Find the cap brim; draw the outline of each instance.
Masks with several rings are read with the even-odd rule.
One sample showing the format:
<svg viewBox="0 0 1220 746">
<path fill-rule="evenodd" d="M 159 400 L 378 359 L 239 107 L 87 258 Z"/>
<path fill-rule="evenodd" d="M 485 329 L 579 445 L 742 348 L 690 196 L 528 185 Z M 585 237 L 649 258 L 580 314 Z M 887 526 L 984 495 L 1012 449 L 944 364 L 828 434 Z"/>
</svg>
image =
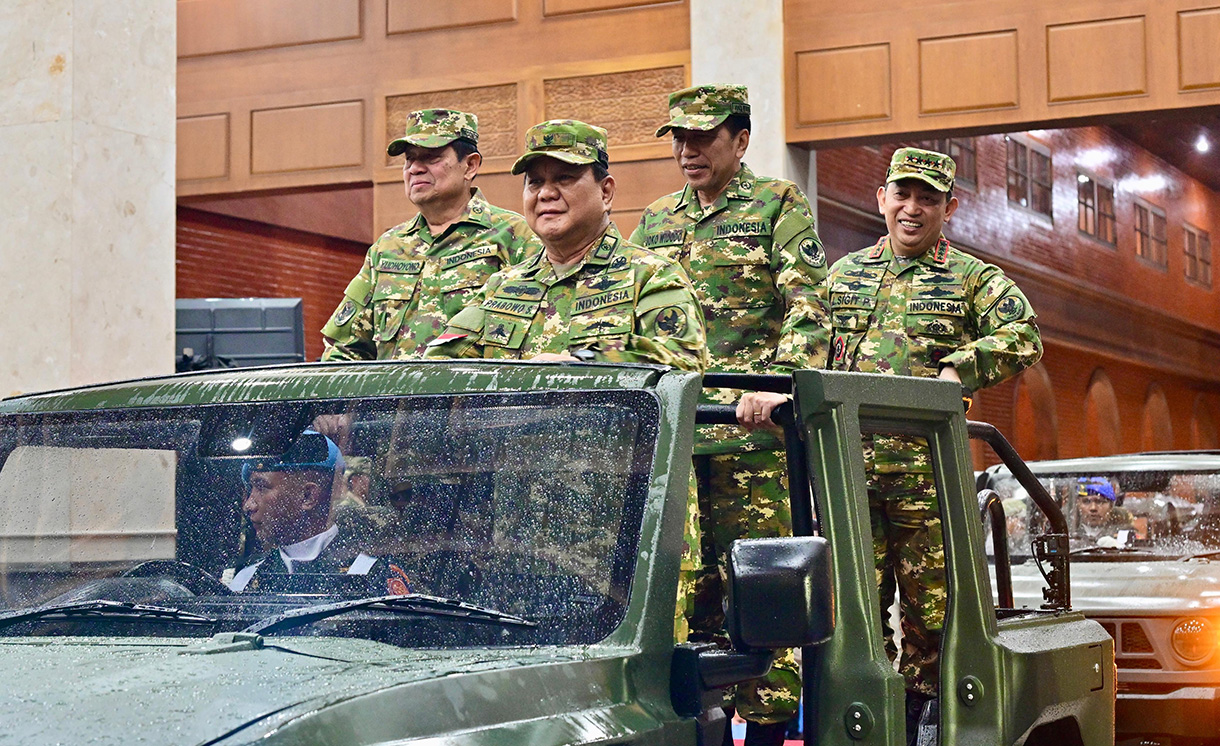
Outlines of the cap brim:
<svg viewBox="0 0 1220 746">
<path fill-rule="evenodd" d="M 730 115 L 682 115 L 675 117 L 656 131 L 656 137 L 661 137 L 675 128 L 702 131 L 712 130 L 724 122 Z"/>
<path fill-rule="evenodd" d="M 391 141 L 387 147 L 387 155 L 396 156 L 401 155 L 410 146 L 429 148 L 438 148 L 443 147 L 460 138 L 441 135 L 429 135 L 425 136 L 416 136 L 400 138 Z"/>
<path fill-rule="evenodd" d="M 529 151 L 515 161 L 510 171 L 511 175 L 519 175 L 523 173 L 530 162 L 540 157 L 549 157 L 567 163 L 577 165 L 584 165 L 596 163 L 598 159 L 562 151 Z"/>
<path fill-rule="evenodd" d="M 940 192 L 945 193 L 949 192 L 952 188 L 952 182 L 947 186 L 931 177 L 920 173 L 897 173 L 887 177 L 886 184 L 907 179 L 913 179 L 921 181 L 927 184 Z"/>
</svg>

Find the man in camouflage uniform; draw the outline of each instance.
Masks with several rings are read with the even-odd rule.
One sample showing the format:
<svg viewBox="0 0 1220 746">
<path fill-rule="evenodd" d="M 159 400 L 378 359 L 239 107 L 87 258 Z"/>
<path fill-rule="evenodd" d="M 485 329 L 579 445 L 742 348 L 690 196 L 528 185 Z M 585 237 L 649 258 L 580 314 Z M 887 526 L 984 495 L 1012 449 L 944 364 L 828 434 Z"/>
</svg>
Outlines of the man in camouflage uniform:
<svg viewBox="0 0 1220 746">
<path fill-rule="evenodd" d="M 512 174 L 526 174 L 523 194 L 526 218 L 546 249 L 526 261 L 492 275 L 470 304 L 451 320 L 444 334 L 429 342 L 427 357 L 469 357 L 550 360 L 588 359 L 601 361 L 658 363 L 701 372 L 707 363 L 703 318 L 687 275 L 677 264 L 624 240 L 608 217 L 616 186 L 609 174 L 606 133 L 602 128 L 571 120 L 552 120 L 533 126 L 526 135 L 526 153 L 513 164 Z"/>
<path fill-rule="evenodd" d="M 471 187 L 482 160 L 477 148 L 477 118 L 472 114 L 444 108 L 410 112 L 403 137 L 392 141 L 386 149 L 390 156 L 405 155 L 403 174 L 407 197 L 421 211 L 415 218 L 384 233 L 369 250 L 362 268 L 346 289 L 344 298 L 322 331 L 327 345 L 322 360 L 402 359 L 422 356 L 424 344 L 441 332 L 492 273 L 526 258 L 541 248 L 519 214 L 489 205 L 479 189 Z"/>
<path fill-rule="evenodd" d="M 679 90 L 669 96 L 670 120 L 657 130 L 658 138 L 672 131 L 673 155 L 688 183 L 683 190 L 660 198 L 646 209 L 631 239 L 682 264 L 691 276 L 706 320 L 711 372 L 782 373 L 825 364 L 825 347 L 817 345 L 825 318 L 825 257 L 805 195 L 790 181 L 756 175 L 741 161 L 750 141 L 750 109 L 745 86 L 708 85 Z M 695 446 L 702 542 L 702 567 L 697 570 L 690 624 L 693 639 L 723 638 L 722 602 L 728 544 L 738 538 L 791 534 L 785 466 L 779 440 L 763 428 L 748 433 L 734 426 L 700 428 Z M 800 679 L 791 653 L 786 653 L 766 678 L 738 687 L 734 702 L 737 712 L 747 719 L 747 744 L 777 743 L 782 740 L 784 725 L 798 710 Z M 768 420 L 774 402 L 749 407 L 750 426 Z M 721 390 L 704 399 L 714 403 L 736 403 L 741 392 Z"/>
<path fill-rule="evenodd" d="M 959 382 L 970 391 L 997 384 L 1036 363 L 1043 352 L 1033 310 L 1017 286 L 998 268 L 953 248 L 940 231 L 959 205 L 952 193 L 956 165 L 948 155 L 907 147 L 894 152 L 885 184 L 876 191 L 880 214 L 885 216 L 888 232 L 875 246 L 851 253 L 837 262 L 830 271 L 830 369 L 937 378 Z M 903 640 L 900 668 L 908 691 L 908 725 L 917 720 L 926 700 L 938 695 L 940 637 L 946 602 L 943 540 L 928 444 L 923 438 L 865 435 L 865 457 L 882 619 L 891 658 L 896 657 L 887 612 L 897 587 Z"/>
</svg>

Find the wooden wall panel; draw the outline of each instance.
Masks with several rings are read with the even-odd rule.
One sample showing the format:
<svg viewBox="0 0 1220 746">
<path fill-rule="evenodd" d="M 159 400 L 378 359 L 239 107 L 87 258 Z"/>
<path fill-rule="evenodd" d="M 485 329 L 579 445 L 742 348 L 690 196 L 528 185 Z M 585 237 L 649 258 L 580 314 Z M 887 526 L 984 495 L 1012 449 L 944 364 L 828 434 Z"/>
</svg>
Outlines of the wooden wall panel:
<svg viewBox="0 0 1220 746">
<path fill-rule="evenodd" d="M 1145 19 L 1141 16 L 1053 26 L 1047 28 L 1048 101 L 1055 103 L 1147 94 L 1147 46 L 1145 38 Z M 1097 54 L 1104 49 L 1106 54 Z"/>
<path fill-rule="evenodd" d="M 517 18 L 517 0 L 465 0 L 461 2 L 429 0 L 386 0 L 386 34 L 393 34 L 512 21 Z"/>
<path fill-rule="evenodd" d="M 348 101 L 283 108 L 259 110 L 251 112 L 251 173 L 259 174 L 361 166 L 364 154 L 364 130 L 363 101 Z"/>
<path fill-rule="evenodd" d="M 1178 13 L 1179 33 L 1179 86 L 1182 91 L 1220 88 L 1220 56 L 1216 50 L 1220 43 L 1220 7 Z"/>
<path fill-rule="evenodd" d="M 1016 29 L 1001 32 L 919 40 L 920 83 L 920 113 L 929 114 L 1015 107 L 1019 101 L 1018 39 Z"/>
<path fill-rule="evenodd" d="M 1220 2 L 1213 0 L 1061 0 L 889 0 L 885 3 L 784 0 L 785 110 L 788 143 L 828 145 L 885 141 L 899 135 L 973 131 L 1006 131 L 1041 128 L 1056 120 L 1084 121 L 1220 104 Z M 831 78 L 811 68 L 834 50 L 883 48 L 889 51 L 888 74 L 884 62 L 828 85 Z"/>
<path fill-rule="evenodd" d="M 665 4 L 675 4 L 675 0 L 544 0 L 543 5 L 544 16 L 554 16 L 566 14 L 600 10 L 605 10 Z"/>
<path fill-rule="evenodd" d="M 667 94 L 686 86 L 686 70 L 681 65 L 661 68 L 629 71 L 544 80 L 544 119 L 576 119 L 607 128 L 610 146 L 657 144 L 656 129 L 668 119 Z"/>
<path fill-rule="evenodd" d="M 180 0 L 177 4 L 178 22 L 178 56 L 182 58 L 359 38 L 361 34 L 361 0 Z"/>
<path fill-rule="evenodd" d="M 518 84 L 513 84 L 433 91 L 386 97 L 386 125 L 384 134 L 386 143 L 403 135 L 407 114 L 412 111 L 429 108 L 449 108 L 474 113 L 479 119 L 479 148 L 485 159 L 497 157 L 511 156 L 519 150 L 518 135 L 520 128 L 517 120 L 518 100 Z M 387 164 L 401 164 L 401 157 L 392 158 L 382 153 Z"/>
<path fill-rule="evenodd" d="M 795 64 L 796 117 L 800 125 L 812 125 L 886 119 L 891 116 L 890 77 L 890 47 L 887 43 L 856 47 L 805 51 L 796 55 Z"/>
<path fill-rule="evenodd" d="M 181 181 L 220 178 L 229 176 L 229 141 L 230 121 L 229 114 L 220 114 L 179 118 L 177 124 L 176 146 L 177 158 L 177 179 Z"/>
</svg>

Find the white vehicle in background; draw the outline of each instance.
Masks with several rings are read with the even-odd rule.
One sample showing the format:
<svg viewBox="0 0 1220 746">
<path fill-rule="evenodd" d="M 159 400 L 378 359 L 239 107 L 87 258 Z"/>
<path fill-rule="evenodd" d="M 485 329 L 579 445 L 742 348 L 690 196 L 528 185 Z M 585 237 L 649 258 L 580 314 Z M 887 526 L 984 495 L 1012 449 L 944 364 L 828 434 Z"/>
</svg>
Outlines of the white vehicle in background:
<svg viewBox="0 0 1220 746">
<path fill-rule="evenodd" d="M 1220 743 L 1220 452 L 1166 452 L 1028 463 L 1029 469 L 1061 505 L 1069 528 L 1071 606 L 1099 622 L 1114 639 L 1117 674 L 1116 742 L 1154 746 Z M 994 489 L 1004 510 L 1005 524 L 989 522 L 988 535 L 994 526 L 1005 526 L 1011 566 L 1012 607 L 1036 608 L 1043 603 L 1044 576 L 1032 555 L 1029 538 L 1041 528 L 1027 491 L 1007 469 L 998 465 L 978 474 L 978 487 L 983 498 Z M 1004 578 L 996 578 L 1001 596 L 1006 592 Z M 989 539 L 989 550 L 994 554 L 994 539 Z M 1002 555 L 996 565 L 1003 574 Z"/>
</svg>

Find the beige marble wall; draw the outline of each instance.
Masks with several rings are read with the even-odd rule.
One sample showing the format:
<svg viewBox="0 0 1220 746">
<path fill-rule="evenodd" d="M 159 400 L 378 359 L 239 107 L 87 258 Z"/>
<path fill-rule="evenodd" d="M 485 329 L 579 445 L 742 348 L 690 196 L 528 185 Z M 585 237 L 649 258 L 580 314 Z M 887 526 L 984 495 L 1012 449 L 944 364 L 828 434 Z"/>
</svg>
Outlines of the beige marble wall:
<svg viewBox="0 0 1220 746">
<path fill-rule="evenodd" d="M 805 190 L 812 204 L 816 204 L 813 152 L 787 145 L 784 115 L 784 61 L 783 0 L 691 0 L 691 75 L 693 84 L 732 83 L 747 85 L 750 93 L 751 113 L 751 142 L 745 159 L 755 173 L 792 179 Z"/>
<path fill-rule="evenodd" d="M 0 113 L 0 272 L 0 395 L 171 372 L 174 352 L 174 299 L 176 0 L 5 0 L 0 11 L 0 90 L 6 91 Z"/>
</svg>

